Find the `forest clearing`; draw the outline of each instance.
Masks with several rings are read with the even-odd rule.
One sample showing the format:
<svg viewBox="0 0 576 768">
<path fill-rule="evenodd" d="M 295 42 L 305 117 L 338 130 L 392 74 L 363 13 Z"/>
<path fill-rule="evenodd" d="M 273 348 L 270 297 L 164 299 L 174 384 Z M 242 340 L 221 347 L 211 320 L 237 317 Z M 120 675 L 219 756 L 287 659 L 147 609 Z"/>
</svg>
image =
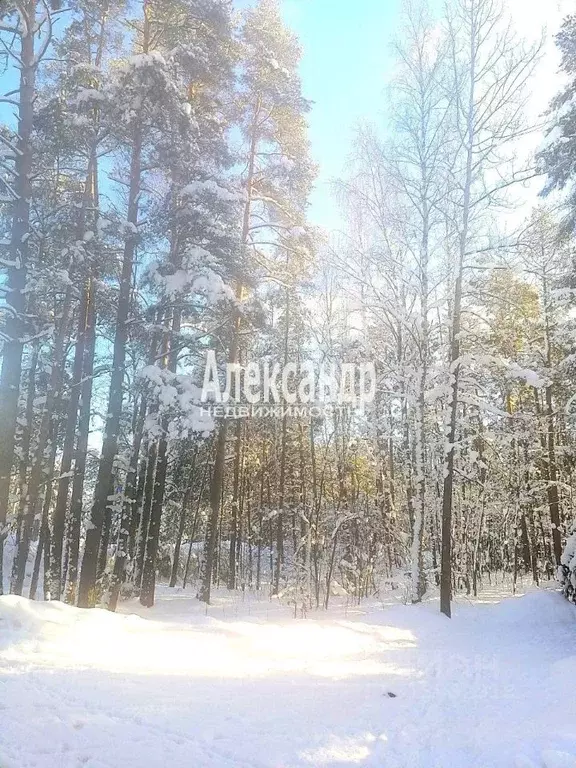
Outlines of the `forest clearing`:
<svg viewBox="0 0 576 768">
<path fill-rule="evenodd" d="M 35 603 L 13 596 L 0 597 L 0 659 L 3 768 L 122 768 L 128 765 L 181 768 L 304 768 L 314 766 L 417 768 L 575 768 L 576 736 L 571 700 L 576 654 L 565 638 L 575 631 L 573 607 L 556 592 L 544 590 L 510 598 L 507 585 L 496 585 L 475 602 L 458 601 L 451 623 L 438 613 L 435 601 L 416 607 L 399 604 L 395 596 L 347 608 L 342 598 L 328 611 L 295 620 L 289 607 L 248 595 L 234 597 L 223 588 L 208 609 L 180 589 L 161 588 L 155 609 L 138 610 L 138 602 L 124 604 L 120 615 L 100 610 L 86 612 L 57 603 Z"/>
<path fill-rule="evenodd" d="M 358 766 L 389 768 L 576 768 L 576 642 L 576 8 L 572 0 L 37 0 L 0 0 L 0 768 L 284 768 Z"/>
</svg>

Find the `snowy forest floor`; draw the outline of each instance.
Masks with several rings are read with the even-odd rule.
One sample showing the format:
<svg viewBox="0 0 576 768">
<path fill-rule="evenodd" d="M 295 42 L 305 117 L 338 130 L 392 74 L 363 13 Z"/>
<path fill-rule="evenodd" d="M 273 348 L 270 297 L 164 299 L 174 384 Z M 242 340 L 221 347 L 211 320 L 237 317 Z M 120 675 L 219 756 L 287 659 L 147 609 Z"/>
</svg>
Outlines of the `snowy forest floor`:
<svg viewBox="0 0 576 768">
<path fill-rule="evenodd" d="M 329 612 L 311 612 L 306 619 L 293 619 L 289 608 L 262 598 L 219 593 L 208 611 L 188 593 L 161 587 L 156 607 L 146 611 L 135 602 L 123 603 L 122 614 L 74 609 L 59 603 L 32 602 L 15 596 L 0 597 L 0 768 L 292 768 L 310 766 L 406 768 L 576 768 L 576 609 L 552 589 L 504 599 L 494 587 L 475 601 L 458 600 L 451 622 L 439 614 L 436 600 L 417 606 L 405 606 L 391 600 L 349 608 L 340 599 Z"/>
</svg>

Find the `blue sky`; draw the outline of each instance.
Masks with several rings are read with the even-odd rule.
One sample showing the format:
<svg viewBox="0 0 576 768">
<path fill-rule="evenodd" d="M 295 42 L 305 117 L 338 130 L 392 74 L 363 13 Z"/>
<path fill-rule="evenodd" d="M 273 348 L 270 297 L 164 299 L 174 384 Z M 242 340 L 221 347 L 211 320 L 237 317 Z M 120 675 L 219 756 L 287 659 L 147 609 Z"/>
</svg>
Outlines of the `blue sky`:
<svg viewBox="0 0 576 768">
<path fill-rule="evenodd" d="M 329 187 L 330 180 L 341 175 L 350 152 L 354 126 L 362 119 L 386 126 L 386 85 L 392 74 L 395 60 L 392 43 L 402 29 L 401 12 L 403 0 L 280 0 L 286 22 L 298 35 L 303 51 L 301 73 L 304 95 L 314 102 L 309 118 L 309 133 L 313 159 L 319 166 L 319 176 L 311 201 L 310 216 L 311 222 L 329 229 L 341 229 L 341 221 Z M 530 118 L 536 122 L 546 108 L 551 96 L 561 86 L 558 74 L 559 57 L 553 41 L 553 34 L 558 30 L 562 17 L 574 9 L 574 0 L 503 0 L 503 4 L 519 35 L 531 41 L 538 39 L 544 27 L 548 32 L 542 60 L 530 85 Z M 526 198 L 527 206 L 535 204 L 538 185 L 519 195 Z M 537 134 L 526 142 L 526 152 L 532 152 L 540 141 Z M 443 0 L 429 0 L 429 6 L 439 8 Z"/>
<path fill-rule="evenodd" d="M 285 20 L 299 37 L 303 50 L 301 72 L 304 96 L 315 102 L 309 116 L 310 136 L 313 158 L 320 166 L 319 178 L 311 202 L 310 219 L 316 224 L 329 228 L 338 227 L 338 217 L 328 186 L 331 179 L 340 175 L 349 153 L 354 125 L 361 119 L 384 122 L 384 92 L 394 61 L 391 42 L 398 28 L 401 4 L 399 0 L 285 0 L 282 4 Z"/>
</svg>

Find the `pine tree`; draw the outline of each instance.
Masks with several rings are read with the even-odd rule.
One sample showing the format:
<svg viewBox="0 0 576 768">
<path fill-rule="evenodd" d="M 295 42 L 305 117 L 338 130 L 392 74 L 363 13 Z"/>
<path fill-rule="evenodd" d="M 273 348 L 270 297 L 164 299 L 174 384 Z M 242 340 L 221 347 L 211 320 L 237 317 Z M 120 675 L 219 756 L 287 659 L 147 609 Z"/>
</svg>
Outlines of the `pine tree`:
<svg viewBox="0 0 576 768">
<path fill-rule="evenodd" d="M 245 197 L 242 225 L 243 260 L 241 274 L 246 274 L 251 266 L 265 279 L 276 272 L 275 253 L 281 262 L 285 262 L 287 253 L 293 248 L 294 232 L 298 235 L 305 220 L 305 207 L 313 170 L 308 159 L 304 117 L 308 106 L 301 94 L 301 86 L 297 71 L 300 53 L 296 40 L 283 24 L 278 6 L 271 0 L 262 0 L 244 14 L 241 36 L 240 66 L 241 74 L 236 110 L 236 120 L 243 136 L 243 146 L 240 158 L 244 171 L 241 181 Z M 206 540 L 202 581 L 198 596 L 203 602 L 209 602 L 216 547 L 216 534 L 221 503 L 225 455 L 227 443 L 227 424 L 224 420 L 219 428 L 211 487 L 211 512 Z M 235 314 L 227 361 L 235 365 L 245 353 L 240 344 L 242 316 L 241 305 L 246 300 L 244 276 L 236 281 L 235 294 L 240 307 Z M 240 434 L 237 430 L 234 492 L 232 502 L 233 525 L 237 528 L 240 449 Z M 277 582 L 280 569 L 284 517 L 280 514 L 277 520 L 276 551 L 277 563 Z M 235 583 L 235 545 L 230 556 L 230 585 Z"/>
<path fill-rule="evenodd" d="M 0 133 L 3 154 L 8 160 L 8 169 L 0 181 L 1 189 L 0 201 L 9 207 L 9 239 L 7 254 L 2 263 L 7 272 L 7 282 L 4 290 L 6 303 L 2 368 L 0 375 L 0 428 L 3 438 L 0 448 L 0 595 L 3 591 L 2 556 L 8 510 L 14 451 L 24 340 L 28 331 L 25 320 L 26 304 L 26 289 L 33 236 L 31 229 L 31 207 L 34 196 L 33 182 L 34 166 L 33 126 L 36 104 L 38 71 L 52 38 L 52 13 L 34 0 L 29 1 L 7 9 L 7 17 L 3 22 L 1 33 L 9 35 L 12 40 L 7 50 L 20 70 L 17 94 L 5 98 L 18 109 L 16 127 L 3 129 Z"/>
</svg>

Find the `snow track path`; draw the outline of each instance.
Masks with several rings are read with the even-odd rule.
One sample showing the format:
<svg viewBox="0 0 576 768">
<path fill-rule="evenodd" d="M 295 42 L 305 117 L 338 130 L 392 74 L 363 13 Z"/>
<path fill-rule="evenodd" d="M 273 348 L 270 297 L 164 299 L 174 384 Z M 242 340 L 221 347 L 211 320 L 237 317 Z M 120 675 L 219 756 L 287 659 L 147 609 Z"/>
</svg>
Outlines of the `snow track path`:
<svg viewBox="0 0 576 768">
<path fill-rule="evenodd" d="M 251 611 L 213 609 L 208 617 L 192 597 L 164 590 L 156 608 L 141 615 L 76 610 L 59 603 L 34 603 L 12 596 L 0 597 L 0 768 L 293 768 L 309 766 L 409 768 L 576 768 L 576 611 L 557 594 L 546 590 L 492 604 L 458 604 L 452 622 L 437 614 L 437 604 L 389 607 L 352 616 L 291 619 L 271 603 L 247 604 Z M 122 610 L 137 610 L 132 602 Z"/>
</svg>

